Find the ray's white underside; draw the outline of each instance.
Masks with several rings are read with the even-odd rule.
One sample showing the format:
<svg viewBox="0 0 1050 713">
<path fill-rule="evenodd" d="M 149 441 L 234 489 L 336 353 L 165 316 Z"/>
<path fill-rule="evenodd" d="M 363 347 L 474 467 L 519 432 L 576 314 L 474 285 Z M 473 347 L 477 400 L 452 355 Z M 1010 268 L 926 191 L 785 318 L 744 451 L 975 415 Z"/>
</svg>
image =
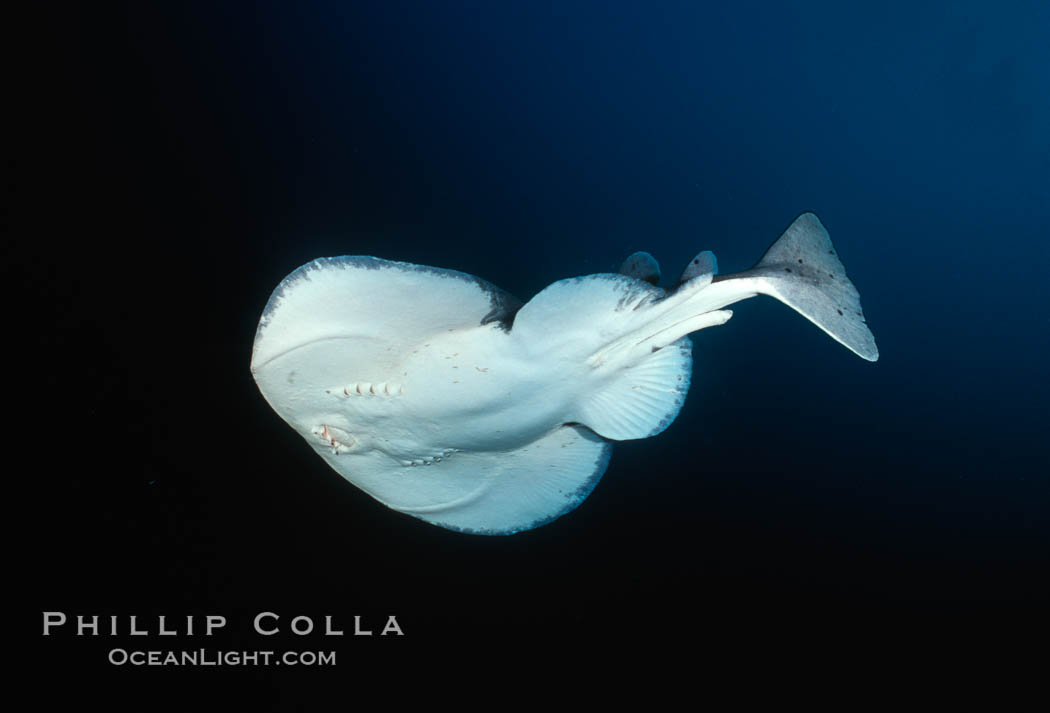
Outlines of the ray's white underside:
<svg viewBox="0 0 1050 713">
<path fill-rule="evenodd" d="M 692 365 L 690 333 L 729 320 L 725 306 L 757 294 L 768 294 L 786 302 L 866 360 L 878 356 L 864 321 L 858 297 L 816 216 L 801 216 L 752 271 L 718 279 L 713 255 L 703 253 L 683 272 L 683 282 L 670 293 L 649 283 L 660 273 L 650 256 L 625 262 L 625 274 L 600 274 L 556 282 L 524 305 L 492 284 L 465 273 L 364 257 L 321 258 L 295 271 L 277 287 L 262 315 L 253 348 L 252 372 L 265 399 L 334 470 L 387 506 L 446 528 L 482 534 L 508 534 L 542 525 L 575 508 L 591 491 L 608 465 L 612 441 L 649 437 L 665 429 L 677 416 L 689 387 Z"/>
</svg>

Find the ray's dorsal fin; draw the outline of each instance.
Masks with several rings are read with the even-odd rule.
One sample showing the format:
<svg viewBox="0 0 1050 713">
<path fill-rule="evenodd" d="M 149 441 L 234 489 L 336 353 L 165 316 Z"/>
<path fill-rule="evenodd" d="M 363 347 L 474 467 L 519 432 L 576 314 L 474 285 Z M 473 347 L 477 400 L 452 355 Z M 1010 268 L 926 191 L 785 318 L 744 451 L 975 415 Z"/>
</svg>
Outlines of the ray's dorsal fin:
<svg viewBox="0 0 1050 713">
<path fill-rule="evenodd" d="M 632 254 L 624 261 L 619 270 L 619 273 L 631 277 L 647 282 L 653 285 L 657 285 L 661 277 L 661 273 L 657 260 L 650 254 L 644 251 L 640 251 Z"/>
<path fill-rule="evenodd" d="M 697 254 L 689 263 L 684 270 L 679 280 L 679 284 L 684 283 L 697 277 L 708 275 L 715 276 L 718 272 L 717 261 L 714 253 L 708 250 L 704 250 Z"/>
</svg>

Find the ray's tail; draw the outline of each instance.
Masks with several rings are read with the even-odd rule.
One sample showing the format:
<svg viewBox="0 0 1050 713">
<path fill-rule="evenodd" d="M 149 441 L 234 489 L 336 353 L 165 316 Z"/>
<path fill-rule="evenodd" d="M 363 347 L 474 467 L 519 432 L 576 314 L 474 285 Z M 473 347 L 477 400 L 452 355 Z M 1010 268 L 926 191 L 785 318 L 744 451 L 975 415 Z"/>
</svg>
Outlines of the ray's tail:
<svg viewBox="0 0 1050 713">
<path fill-rule="evenodd" d="M 858 291 L 847 275 L 825 228 L 813 213 L 805 213 L 795 220 L 751 270 L 716 277 L 713 256 L 709 258 L 709 268 L 692 275 L 689 267 L 682 276 L 687 278 L 676 290 L 652 310 L 653 320 L 645 327 L 649 335 L 640 343 L 659 348 L 690 332 L 727 321 L 732 313 L 722 308 L 739 301 L 761 294 L 770 296 L 788 305 L 859 356 L 870 361 L 878 360 L 878 351 L 874 338 L 865 321 Z"/>
<path fill-rule="evenodd" d="M 580 362 L 593 389 L 576 407 L 576 419 L 606 438 L 621 440 L 653 436 L 668 426 L 677 415 L 689 385 L 691 370 L 691 343 L 686 337 L 692 332 L 725 323 L 732 315 L 726 306 L 760 294 L 771 296 L 790 306 L 865 360 L 874 361 L 879 357 L 875 341 L 864 320 L 858 291 L 847 276 L 827 233 L 816 216 L 807 212 L 794 221 L 750 271 L 716 277 L 716 261 L 710 253 L 700 253 L 683 274 L 683 282 L 670 294 L 625 275 L 597 275 L 561 281 L 543 291 L 519 312 L 513 331 L 528 341 L 557 346 L 566 364 Z"/>
</svg>

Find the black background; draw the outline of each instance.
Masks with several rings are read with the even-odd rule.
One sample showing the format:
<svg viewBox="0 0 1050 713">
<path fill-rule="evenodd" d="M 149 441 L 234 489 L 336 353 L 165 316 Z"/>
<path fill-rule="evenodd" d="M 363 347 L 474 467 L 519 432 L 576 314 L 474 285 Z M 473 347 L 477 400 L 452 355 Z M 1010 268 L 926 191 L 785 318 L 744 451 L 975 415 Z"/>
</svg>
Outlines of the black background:
<svg viewBox="0 0 1050 713">
<path fill-rule="evenodd" d="M 52 7 L 24 30 L 26 48 L 12 71 L 20 87 L 10 239 L 17 255 L 11 320 L 35 348 L 9 374 L 24 420 L 11 434 L 28 456 L 30 518 L 14 540 L 27 565 L 29 629 L 39 629 L 40 611 L 129 616 L 223 614 L 231 623 L 213 648 L 260 648 L 249 622 L 258 611 L 375 622 L 397 615 L 404 639 L 281 640 L 282 645 L 339 651 L 339 675 L 392 662 L 418 646 L 498 652 L 599 650 L 632 660 L 687 647 L 690 660 L 715 658 L 732 668 L 767 649 L 905 653 L 994 639 L 1006 649 L 1037 636 L 1048 597 L 1046 307 L 1050 181 L 1050 19 L 1043 4 L 1019 2 L 994 11 L 975 3 L 920 3 L 902 24 L 899 7 L 841 8 L 835 3 L 704 5 L 414 3 L 195 3 Z M 289 271 L 318 256 L 360 254 L 464 270 L 526 298 L 561 277 L 614 270 L 632 250 L 650 250 L 671 278 L 699 249 L 714 249 L 725 272 L 743 269 L 804 209 L 820 214 L 859 289 L 883 358 L 865 364 L 775 302 L 740 304 L 730 324 L 696 335 L 693 389 L 678 421 L 659 438 L 617 445 L 604 480 L 576 511 L 543 528 L 506 538 L 465 537 L 387 510 L 331 472 L 264 403 L 247 370 L 255 325 L 270 292 Z M 136 676 L 103 663 L 112 641 L 33 634 L 51 677 Z"/>
</svg>

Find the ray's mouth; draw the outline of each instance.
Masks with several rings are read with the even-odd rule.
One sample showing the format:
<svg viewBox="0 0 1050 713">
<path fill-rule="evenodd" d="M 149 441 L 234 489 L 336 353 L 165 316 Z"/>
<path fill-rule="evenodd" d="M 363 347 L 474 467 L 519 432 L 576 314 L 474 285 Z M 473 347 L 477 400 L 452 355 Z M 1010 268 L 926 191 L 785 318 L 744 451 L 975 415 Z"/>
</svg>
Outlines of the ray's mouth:
<svg viewBox="0 0 1050 713">
<path fill-rule="evenodd" d="M 356 439 L 349 433 L 341 429 L 324 424 L 320 424 L 312 429 L 312 433 L 330 446 L 332 450 L 333 455 L 343 454 L 351 451 L 357 443 Z"/>
</svg>

